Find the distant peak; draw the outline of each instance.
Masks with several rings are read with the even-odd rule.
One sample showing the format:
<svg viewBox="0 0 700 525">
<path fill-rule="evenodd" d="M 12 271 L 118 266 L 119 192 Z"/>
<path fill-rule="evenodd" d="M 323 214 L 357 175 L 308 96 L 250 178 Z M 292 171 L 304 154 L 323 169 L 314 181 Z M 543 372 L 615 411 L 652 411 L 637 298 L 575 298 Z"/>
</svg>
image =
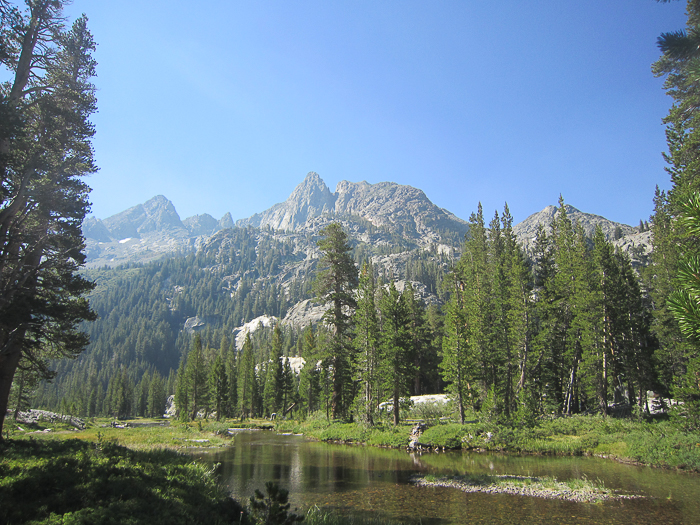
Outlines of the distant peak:
<svg viewBox="0 0 700 525">
<path fill-rule="evenodd" d="M 310 171 L 303 181 L 295 189 L 290 196 L 290 200 L 298 199 L 299 197 L 313 195 L 317 194 L 330 195 L 330 191 L 321 177 L 316 172 Z"/>
<path fill-rule="evenodd" d="M 318 173 L 311 171 L 306 176 L 302 182 L 297 186 L 297 189 L 304 188 L 317 188 L 323 191 L 329 191 L 325 183 Z"/>
<path fill-rule="evenodd" d="M 170 203 L 169 199 L 162 195 L 157 195 L 145 202 L 144 204 L 163 204 Z"/>
</svg>

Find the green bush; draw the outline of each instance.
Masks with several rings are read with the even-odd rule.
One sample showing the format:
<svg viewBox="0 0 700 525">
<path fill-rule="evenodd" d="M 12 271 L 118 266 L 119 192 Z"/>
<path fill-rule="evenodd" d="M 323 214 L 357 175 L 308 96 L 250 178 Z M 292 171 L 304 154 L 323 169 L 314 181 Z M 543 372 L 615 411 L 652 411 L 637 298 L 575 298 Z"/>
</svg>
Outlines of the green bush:
<svg viewBox="0 0 700 525">
<path fill-rule="evenodd" d="M 423 421 L 428 425 L 434 425 L 439 424 L 441 418 L 445 418 L 450 416 L 452 412 L 451 407 L 446 403 L 438 401 L 414 404 L 411 410 L 409 411 L 407 419 L 418 419 Z"/>
<path fill-rule="evenodd" d="M 454 449 L 462 447 L 462 439 L 470 425 L 450 424 L 433 426 L 425 431 L 420 438 L 420 442 L 426 444 L 437 447 L 442 447 Z"/>
<path fill-rule="evenodd" d="M 368 429 L 363 426 L 351 423 L 333 423 L 318 434 L 318 438 L 324 441 L 357 442 L 364 442 L 369 433 Z"/>
<path fill-rule="evenodd" d="M 395 427 L 389 426 L 372 429 L 369 433 L 366 442 L 368 445 L 375 446 L 381 446 L 398 448 L 407 446 L 409 441 L 409 427 L 403 426 Z"/>
<path fill-rule="evenodd" d="M 631 458 L 649 465 L 700 471 L 700 433 L 687 433 L 668 426 L 663 427 L 644 432 L 635 432 L 627 436 L 628 453 Z"/>
</svg>

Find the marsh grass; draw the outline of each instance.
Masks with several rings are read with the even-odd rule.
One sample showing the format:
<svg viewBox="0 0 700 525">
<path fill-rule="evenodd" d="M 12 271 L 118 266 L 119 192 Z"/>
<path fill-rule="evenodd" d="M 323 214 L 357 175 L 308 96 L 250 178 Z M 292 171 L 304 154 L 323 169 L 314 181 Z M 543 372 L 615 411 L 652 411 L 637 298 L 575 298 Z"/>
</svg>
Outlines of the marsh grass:
<svg viewBox="0 0 700 525">
<path fill-rule="evenodd" d="M 75 439 L 94 442 L 102 440 L 137 450 L 167 449 L 180 450 L 191 448 L 210 448 L 227 446 L 232 441 L 227 432 L 228 428 L 259 428 L 263 421 L 248 421 L 243 424 L 235 420 L 218 422 L 210 421 L 181 422 L 158 419 L 136 419 L 125 421 L 131 426 L 127 428 L 115 428 L 110 425 L 112 420 L 104 418 L 89 421 L 85 430 L 78 432 L 71 430 L 49 427 L 53 431 L 46 433 L 34 433 L 33 430 L 43 430 L 43 428 L 29 429 L 24 426 L 25 432 L 16 432 L 11 436 L 15 439 L 56 440 Z"/>
<path fill-rule="evenodd" d="M 455 423 L 439 423 L 429 427 L 420 438 L 420 443 L 436 448 L 507 452 L 526 454 L 577 456 L 582 455 L 593 455 L 661 467 L 700 471 L 700 433 L 689 433 L 682 430 L 669 421 L 631 419 L 580 415 L 539 420 L 533 428 L 487 422 L 476 422 L 463 425 Z M 352 443 L 401 448 L 407 445 L 412 425 L 407 424 L 397 427 L 383 423 L 370 427 L 362 424 L 330 423 L 324 419 L 316 419 L 303 422 L 284 421 L 276 424 L 277 430 L 304 434 L 313 438 L 330 442 Z"/>
</svg>

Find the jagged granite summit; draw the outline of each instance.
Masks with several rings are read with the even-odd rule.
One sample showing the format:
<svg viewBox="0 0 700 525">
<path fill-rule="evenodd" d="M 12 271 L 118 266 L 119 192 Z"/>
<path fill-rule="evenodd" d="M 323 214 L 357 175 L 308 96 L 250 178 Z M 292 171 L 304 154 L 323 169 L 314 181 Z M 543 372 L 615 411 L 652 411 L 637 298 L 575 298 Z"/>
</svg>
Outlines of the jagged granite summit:
<svg viewBox="0 0 700 525">
<path fill-rule="evenodd" d="M 438 230 L 449 230 L 463 235 L 467 229 L 466 222 L 432 203 L 422 190 L 391 182 L 371 184 L 364 181 L 358 183 L 340 181 L 332 194 L 317 172 L 309 172 L 303 182 L 297 186 L 286 201 L 275 205 L 267 210 L 236 222 L 237 226 L 269 227 L 277 230 L 316 231 L 319 225 L 318 217 L 336 218 L 347 217 L 358 218 L 390 232 L 418 241 L 439 242 Z"/>
<path fill-rule="evenodd" d="M 233 227 L 233 221 L 229 212 L 219 222 L 208 214 L 200 215 L 181 220 L 173 204 L 166 197 L 159 195 L 149 200 L 103 220 L 92 217 L 86 219 L 83 225 L 83 234 L 86 239 L 87 267 L 111 266 L 131 262 L 147 262 L 168 254 L 195 249 L 206 238 L 224 228 Z"/>
<path fill-rule="evenodd" d="M 242 226 L 269 227 L 280 230 L 295 230 L 298 226 L 303 225 L 311 218 L 327 213 L 334 213 L 335 198 L 319 175 L 314 172 L 309 172 L 303 182 L 296 187 L 290 196 L 285 202 L 276 204 L 264 212 L 255 214 L 249 218 L 238 220 L 235 225 Z"/>
</svg>

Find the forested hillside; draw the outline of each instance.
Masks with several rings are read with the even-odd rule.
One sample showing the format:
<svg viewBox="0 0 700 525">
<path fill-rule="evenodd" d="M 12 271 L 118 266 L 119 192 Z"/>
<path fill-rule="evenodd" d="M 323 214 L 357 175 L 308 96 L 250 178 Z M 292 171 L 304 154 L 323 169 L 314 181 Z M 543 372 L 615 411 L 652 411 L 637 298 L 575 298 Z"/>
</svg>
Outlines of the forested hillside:
<svg viewBox="0 0 700 525">
<path fill-rule="evenodd" d="M 82 414 L 110 413 L 114 402 L 110 382 L 118 382 L 121 389 L 147 388 L 141 379 L 156 377 L 163 383 L 162 406 L 166 394 L 174 394 L 174 374 L 182 358 L 190 348 L 195 329 L 186 329 L 187 319 L 198 318 L 197 329 L 205 347 L 217 348 L 232 344 L 234 329 L 262 315 L 284 318 L 289 306 L 313 297 L 311 290 L 319 254 L 312 235 L 246 227 L 224 230 L 213 236 L 201 250 L 187 255 L 167 258 L 149 264 L 87 270 L 84 275 L 98 284 L 89 300 L 100 319 L 83 325 L 91 340 L 89 347 L 78 359 L 56 362 L 56 380 L 39 386 L 34 405 L 69 410 Z M 423 285 L 424 292 L 436 296 L 441 293 L 439 284 L 450 265 L 450 256 L 405 246 L 403 242 L 369 243 L 358 241 L 353 244 L 353 258 L 358 262 L 373 256 L 379 263 L 376 270 L 386 278 L 409 279 Z M 298 334 L 305 323 L 285 324 L 284 354 L 295 355 Z M 261 332 L 255 337 L 257 362 L 266 351 L 259 348 L 267 336 Z M 391 234 L 383 229 L 368 227 L 370 238 L 383 237 L 391 239 Z M 15 403 L 22 397 L 21 392 L 15 391 Z"/>
<path fill-rule="evenodd" d="M 454 399 L 461 418 L 468 408 L 489 410 L 496 418 L 523 418 L 551 412 L 607 412 L 613 402 L 648 410 L 647 390 L 669 391 L 669 385 L 657 379 L 667 373 L 655 363 L 656 340 L 650 331 L 651 313 L 628 257 L 615 249 L 599 227 L 590 238 L 579 223 L 570 219 L 562 202 L 547 227 L 540 225 L 528 256 L 518 242 L 507 208 L 486 226 L 481 209 L 471 217 L 461 258 L 458 249 L 420 249 L 403 237 L 353 216 L 337 224 L 348 235 L 347 254 L 356 269 L 362 269 L 358 289 L 348 280 L 347 289 L 356 299 L 346 305 L 348 332 L 339 343 L 330 319 L 310 327 L 311 319 L 283 320 L 291 306 L 320 294 L 312 286 L 328 259 L 322 236 L 246 226 L 216 232 L 199 251 L 146 264 L 88 270 L 86 275 L 98 283 L 90 300 L 100 319 L 83 325 L 92 342 L 78 360 L 58 362 L 56 380 L 38 385 L 33 405 L 85 415 L 157 415 L 163 412 L 166 397 L 174 394 L 181 417 L 213 412 L 222 415 L 265 415 L 290 409 L 301 415 L 320 410 L 336 417 L 374 420 L 381 402 L 409 395 L 446 392 Z M 273 319 L 271 325 L 237 337 L 238 327 L 263 315 Z M 16 400 L 20 406 L 24 397 L 16 388 Z M 335 371 L 345 369 L 340 381 Z"/>
</svg>

